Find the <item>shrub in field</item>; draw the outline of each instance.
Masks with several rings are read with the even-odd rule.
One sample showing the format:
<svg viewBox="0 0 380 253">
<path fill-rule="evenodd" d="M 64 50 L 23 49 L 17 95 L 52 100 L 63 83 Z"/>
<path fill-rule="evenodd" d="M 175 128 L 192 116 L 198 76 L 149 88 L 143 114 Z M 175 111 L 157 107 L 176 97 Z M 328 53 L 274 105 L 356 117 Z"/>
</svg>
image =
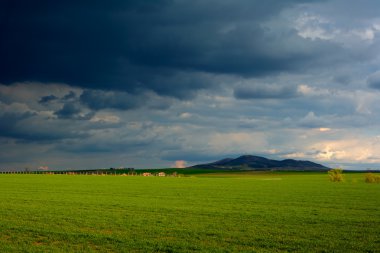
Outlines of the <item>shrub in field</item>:
<svg viewBox="0 0 380 253">
<path fill-rule="evenodd" d="M 365 182 L 368 183 L 380 183 L 380 176 L 378 175 L 376 175 L 372 173 L 366 173 L 365 176 Z"/>
<path fill-rule="evenodd" d="M 343 173 L 342 175 L 343 170 L 339 168 L 334 168 L 336 169 L 333 169 L 329 171 L 328 172 L 330 180 L 330 181 L 335 182 L 339 182 L 343 181 Z"/>
</svg>

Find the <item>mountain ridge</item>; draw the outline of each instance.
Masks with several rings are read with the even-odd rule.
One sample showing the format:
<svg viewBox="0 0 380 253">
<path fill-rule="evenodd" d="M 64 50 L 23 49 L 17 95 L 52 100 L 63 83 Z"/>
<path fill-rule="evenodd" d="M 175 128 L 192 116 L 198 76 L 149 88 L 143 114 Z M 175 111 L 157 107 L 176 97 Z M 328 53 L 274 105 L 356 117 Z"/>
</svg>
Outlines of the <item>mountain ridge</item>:
<svg viewBox="0 0 380 253">
<path fill-rule="evenodd" d="M 270 170 L 309 171 L 326 171 L 330 169 L 330 168 L 320 164 L 305 160 L 297 160 L 291 159 L 277 160 L 269 159 L 264 157 L 251 155 L 243 155 L 237 158 L 226 158 L 210 163 L 191 166 L 191 168 L 212 169 L 240 170 Z"/>
</svg>

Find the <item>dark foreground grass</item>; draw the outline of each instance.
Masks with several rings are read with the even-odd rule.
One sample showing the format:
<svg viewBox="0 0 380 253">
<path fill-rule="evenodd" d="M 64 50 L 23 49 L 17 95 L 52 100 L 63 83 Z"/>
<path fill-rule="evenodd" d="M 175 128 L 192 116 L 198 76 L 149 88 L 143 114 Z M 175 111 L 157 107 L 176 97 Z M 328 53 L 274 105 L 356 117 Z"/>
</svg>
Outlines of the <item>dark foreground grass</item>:
<svg viewBox="0 0 380 253">
<path fill-rule="evenodd" d="M 299 173 L 249 174 L 225 175 L 221 174 L 217 177 L 186 177 L 180 178 L 96 176 L 42 175 L 0 175 L 0 252 L 265 252 L 380 252 L 380 184 L 365 184 L 363 174 L 349 174 L 343 183 L 330 183 L 327 174 Z"/>
</svg>

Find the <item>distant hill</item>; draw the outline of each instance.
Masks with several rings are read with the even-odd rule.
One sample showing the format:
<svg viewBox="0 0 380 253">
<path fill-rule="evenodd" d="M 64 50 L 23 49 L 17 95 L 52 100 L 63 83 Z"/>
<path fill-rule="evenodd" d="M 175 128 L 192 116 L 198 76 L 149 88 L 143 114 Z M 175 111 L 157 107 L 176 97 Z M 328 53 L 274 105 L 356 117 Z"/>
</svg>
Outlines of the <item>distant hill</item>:
<svg viewBox="0 0 380 253">
<path fill-rule="evenodd" d="M 309 161 L 303 161 L 290 159 L 280 160 L 276 160 L 268 159 L 263 157 L 250 155 L 244 155 L 234 159 L 232 158 L 227 158 L 211 163 L 192 166 L 192 168 L 210 169 L 214 169 L 239 170 L 259 170 L 263 171 L 268 170 L 275 170 L 292 171 L 290 170 L 299 171 L 325 171 L 330 169 L 320 164 Z"/>
</svg>

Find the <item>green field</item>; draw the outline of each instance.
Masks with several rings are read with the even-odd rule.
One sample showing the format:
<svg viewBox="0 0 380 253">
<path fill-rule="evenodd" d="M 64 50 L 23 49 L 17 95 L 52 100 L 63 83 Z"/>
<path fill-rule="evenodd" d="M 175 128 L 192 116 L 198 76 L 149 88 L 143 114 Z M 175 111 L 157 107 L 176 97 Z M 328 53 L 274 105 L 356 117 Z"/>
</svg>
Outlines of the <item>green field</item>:
<svg viewBox="0 0 380 253">
<path fill-rule="evenodd" d="M 330 183 L 327 174 L 315 173 L 215 173 L 188 177 L 141 177 L 69 175 L 0 175 L 0 252 L 380 252 L 380 184 L 364 184 L 364 173 L 347 174 L 344 183 Z"/>
</svg>

